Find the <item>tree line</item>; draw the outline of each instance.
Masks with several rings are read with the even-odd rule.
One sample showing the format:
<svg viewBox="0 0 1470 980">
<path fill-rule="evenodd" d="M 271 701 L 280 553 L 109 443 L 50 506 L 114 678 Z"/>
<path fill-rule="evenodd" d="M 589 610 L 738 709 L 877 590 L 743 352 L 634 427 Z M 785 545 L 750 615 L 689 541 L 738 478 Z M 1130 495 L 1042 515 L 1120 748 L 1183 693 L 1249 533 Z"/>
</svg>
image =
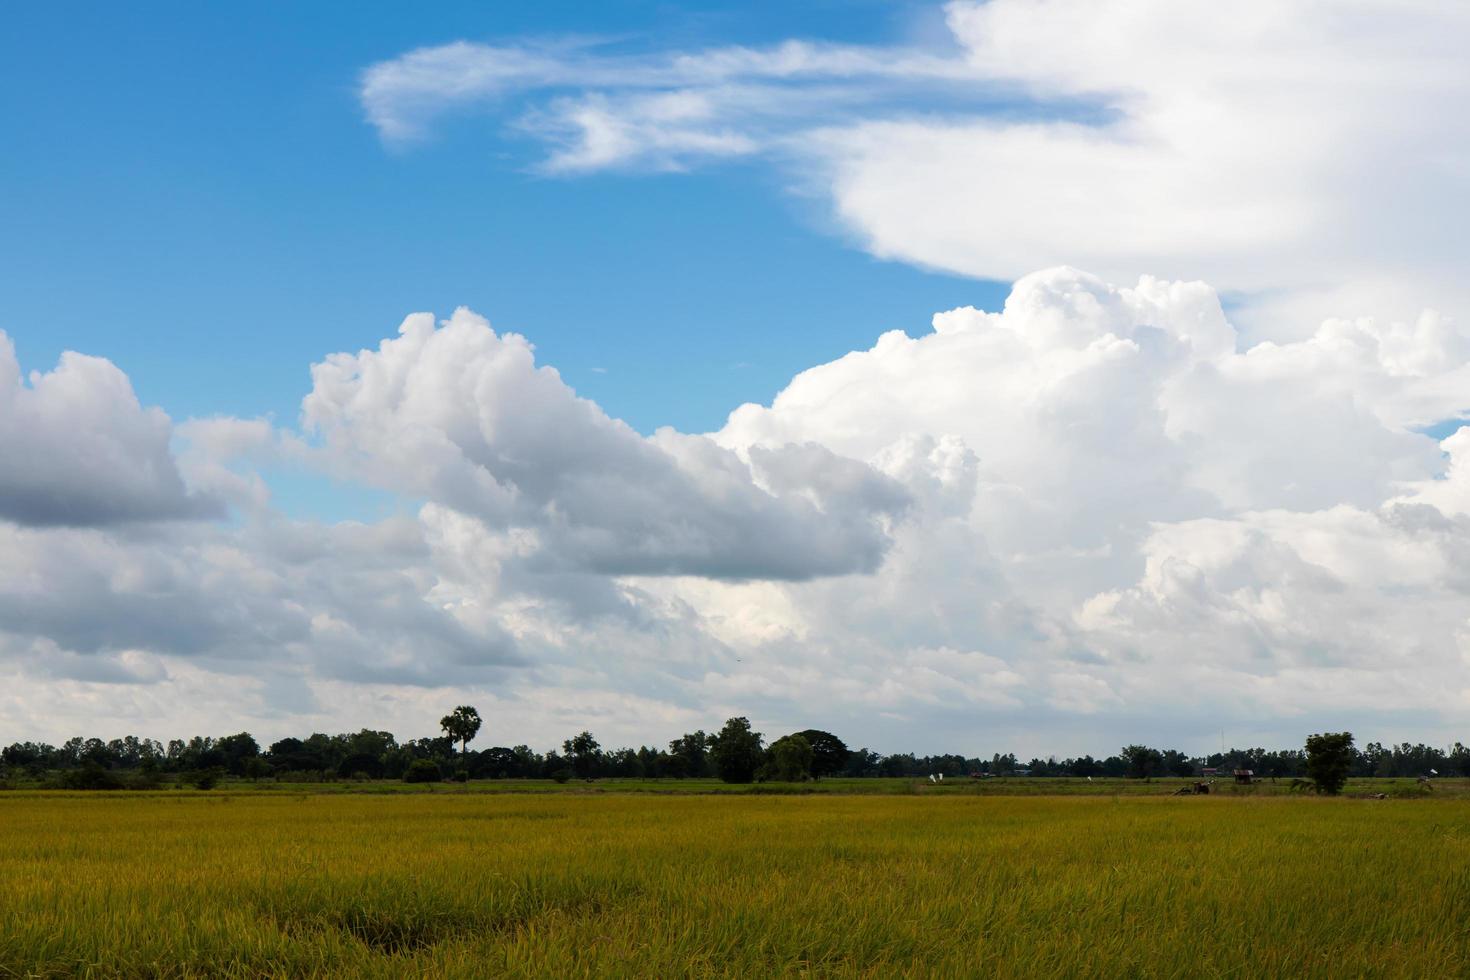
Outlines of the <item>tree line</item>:
<svg viewBox="0 0 1470 980">
<path fill-rule="evenodd" d="M 1033 776 L 1120 777 L 1199 776 L 1206 770 L 1252 769 L 1258 777 L 1312 777 L 1310 750 L 1237 749 L 1197 756 L 1134 743 L 1109 756 L 1022 760 L 1008 752 L 989 756 L 883 754 L 864 748 L 852 750 L 833 733 L 810 728 L 768 740 L 743 717 L 730 718 L 718 732 L 693 731 L 671 740 L 666 747 L 604 748 L 590 731 L 581 731 L 543 754 L 523 744 L 470 749 L 482 726 L 476 708 L 460 706 L 441 720 L 442 735 L 399 742 L 391 732 L 371 730 L 284 738 L 262 747 L 250 733 L 161 741 L 133 736 L 109 740 L 75 737 L 58 746 L 22 741 L 0 749 L 0 778 L 24 777 L 77 788 L 144 786 L 176 778 L 206 787 L 224 776 L 310 781 L 329 779 L 405 779 L 411 781 L 487 779 L 553 779 L 649 778 L 654 779 L 719 778 L 728 782 L 799 781 L 829 777 L 955 777 Z M 1448 750 L 1420 744 L 1388 746 L 1372 741 L 1359 750 L 1348 736 L 1337 763 L 1346 777 L 1448 775 L 1470 776 L 1470 750 L 1458 742 Z"/>
</svg>

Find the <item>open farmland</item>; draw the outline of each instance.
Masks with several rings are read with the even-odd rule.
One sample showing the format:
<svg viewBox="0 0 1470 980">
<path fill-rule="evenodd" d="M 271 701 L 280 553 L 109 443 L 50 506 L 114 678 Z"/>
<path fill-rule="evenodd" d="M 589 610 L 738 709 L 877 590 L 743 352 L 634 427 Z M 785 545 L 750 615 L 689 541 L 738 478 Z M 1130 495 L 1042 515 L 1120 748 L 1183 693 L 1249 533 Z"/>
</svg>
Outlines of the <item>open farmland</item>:
<svg viewBox="0 0 1470 980">
<path fill-rule="evenodd" d="M 483 794 L 182 793 L 68 795 L 15 792 L 0 795 L 0 974 L 20 976 L 505 975 L 751 975 L 807 972 L 826 975 L 1155 976 L 1452 976 L 1470 972 L 1470 806 L 1455 798 L 1363 800 L 1264 796 L 1030 797 L 953 793 L 779 796 L 652 795 L 624 793 Z"/>
</svg>

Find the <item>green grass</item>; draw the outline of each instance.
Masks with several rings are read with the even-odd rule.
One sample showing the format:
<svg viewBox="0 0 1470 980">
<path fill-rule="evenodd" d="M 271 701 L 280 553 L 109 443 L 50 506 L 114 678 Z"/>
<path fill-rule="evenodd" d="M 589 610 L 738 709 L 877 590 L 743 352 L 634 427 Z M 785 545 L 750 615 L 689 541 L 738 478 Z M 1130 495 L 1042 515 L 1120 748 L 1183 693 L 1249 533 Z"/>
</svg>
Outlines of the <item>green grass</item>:
<svg viewBox="0 0 1470 980">
<path fill-rule="evenodd" d="M 572 780 L 562 785 L 547 779 L 474 780 L 468 783 L 409 784 L 398 780 L 341 780 L 326 782 L 227 779 L 206 795 L 269 794 L 525 794 L 796 795 L 802 794 L 959 796 L 970 795 L 1027 796 L 1163 796 L 1196 782 L 1194 778 L 1160 778 L 1149 781 L 1100 777 L 1092 781 L 1068 777 L 1008 777 L 983 780 L 951 779 L 937 785 L 920 778 L 828 778 L 816 782 L 788 783 L 728 784 L 716 779 L 624 779 Z M 1349 780 L 1344 792 L 1350 798 L 1382 793 L 1395 797 L 1470 798 L 1470 778 L 1437 778 L 1429 788 L 1410 778 Z M 1228 778 L 1215 781 L 1212 793 L 1230 796 L 1297 796 L 1288 777 L 1275 782 L 1264 780 L 1250 786 L 1235 786 Z M 40 783 L 14 783 L 0 798 L 40 790 Z M 188 794 L 194 791 L 170 782 L 146 793 Z M 70 794 L 92 795 L 93 791 L 47 790 L 51 797 Z"/>
<path fill-rule="evenodd" d="M 319 794 L 295 792 L 0 795 L 0 976 L 457 976 L 703 975 L 1229 977 L 1453 976 L 1470 974 L 1470 804 L 1447 798 L 1385 801 L 1275 797 L 996 796 L 956 791 L 864 795 L 753 796 L 550 793 Z"/>
</svg>

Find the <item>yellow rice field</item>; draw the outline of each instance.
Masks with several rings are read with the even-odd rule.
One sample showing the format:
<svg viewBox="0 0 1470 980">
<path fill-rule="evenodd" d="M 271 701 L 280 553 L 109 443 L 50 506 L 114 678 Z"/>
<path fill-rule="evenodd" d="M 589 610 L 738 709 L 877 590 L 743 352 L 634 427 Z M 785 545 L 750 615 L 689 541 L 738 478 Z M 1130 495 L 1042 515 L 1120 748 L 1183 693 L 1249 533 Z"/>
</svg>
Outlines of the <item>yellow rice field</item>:
<svg viewBox="0 0 1470 980">
<path fill-rule="evenodd" d="M 1450 800 L 921 796 L 359 795 L 290 794 L 86 796 L 0 794 L 0 976 L 721 976 L 1446 977 L 1470 975 L 1470 803 Z"/>
</svg>

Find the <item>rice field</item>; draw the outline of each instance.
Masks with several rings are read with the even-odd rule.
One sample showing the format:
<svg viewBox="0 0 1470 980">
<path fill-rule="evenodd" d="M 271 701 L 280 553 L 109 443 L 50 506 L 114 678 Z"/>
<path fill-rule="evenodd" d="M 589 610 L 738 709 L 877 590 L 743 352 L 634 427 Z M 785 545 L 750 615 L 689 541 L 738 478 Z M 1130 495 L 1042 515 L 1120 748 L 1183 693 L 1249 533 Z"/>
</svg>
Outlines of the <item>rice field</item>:
<svg viewBox="0 0 1470 980">
<path fill-rule="evenodd" d="M 1470 803 L 1455 799 L 1329 799 L 1271 796 L 1176 798 L 1157 796 L 840 795 L 456 794 L 177 793 L 71 795 L 11 792 L 0 795 L 0 976 L 723 976 L 1442 977 L 1470 975 Z"/>
</svg>

